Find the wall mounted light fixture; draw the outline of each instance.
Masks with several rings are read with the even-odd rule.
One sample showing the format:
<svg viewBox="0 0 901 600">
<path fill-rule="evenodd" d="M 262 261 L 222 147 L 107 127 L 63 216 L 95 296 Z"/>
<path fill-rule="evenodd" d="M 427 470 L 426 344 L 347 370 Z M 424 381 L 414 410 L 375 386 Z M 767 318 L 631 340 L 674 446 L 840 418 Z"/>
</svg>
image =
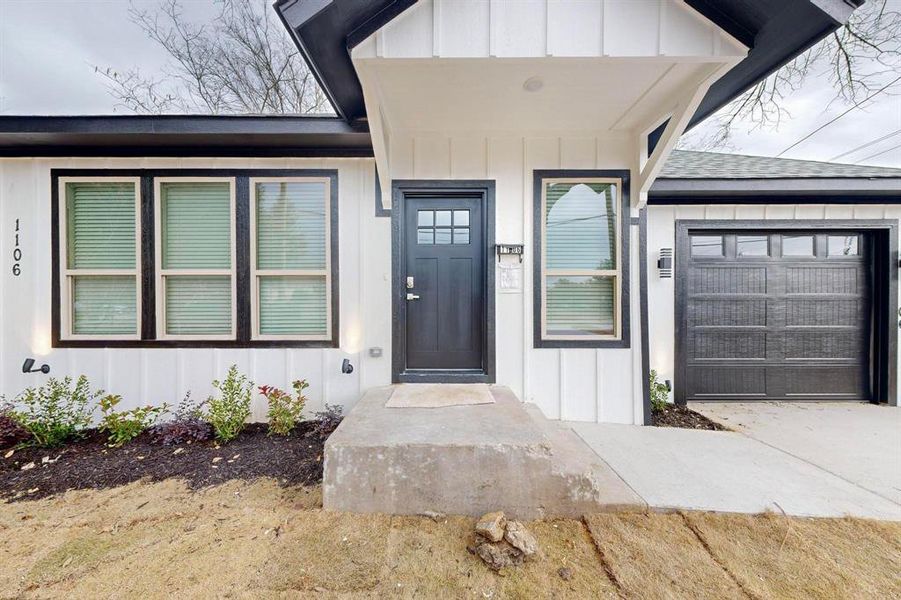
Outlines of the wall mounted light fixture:
<svg viewBox="0 0 901 600">
<path fill-rule="evenodd" d="M 31 373 L 40 372 L 47 375 L 50 371 L 50 366 L 47 364 L 43 364 L 37 369 L 33 368 L 35 363 L 35 359 L 31 358 L 26 358 L 22 366 L 22 373 Z"/>
<path fill-rule="evenodd" d="M 341 372 L 344 374 L 349 374 L 353 373 L 354 368 L 349 359 L 345 358 L 342 363 Z"/>
<path fill-rule="evenodd" d="M 673 270 L 673 252 L 672 248 L 661 248 L 659 252 L 659 257 L 657 263 L 660 278 L 672 278 Z"/>
</svg>

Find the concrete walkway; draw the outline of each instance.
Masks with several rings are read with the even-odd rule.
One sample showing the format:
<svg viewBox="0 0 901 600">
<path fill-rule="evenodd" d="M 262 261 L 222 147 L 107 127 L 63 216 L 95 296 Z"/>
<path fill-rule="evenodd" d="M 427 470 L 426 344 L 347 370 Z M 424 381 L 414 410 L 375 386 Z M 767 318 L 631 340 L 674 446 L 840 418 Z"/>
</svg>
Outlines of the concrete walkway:
<svg viewBox="0 0 901 600">
<path fill-rule="evenodd" d="M 735 429 L 734 433 L 606 424 L 570 423 L 571 428 L 652 508 L 756 513 L 770 511 L 802 516 L 854 516 L 901 521 L 901 505 L 898 501 L 901 449 L 898 409 L 870 405 L 828 404 L 759 404 L 692 406 Z"/>
</svg>

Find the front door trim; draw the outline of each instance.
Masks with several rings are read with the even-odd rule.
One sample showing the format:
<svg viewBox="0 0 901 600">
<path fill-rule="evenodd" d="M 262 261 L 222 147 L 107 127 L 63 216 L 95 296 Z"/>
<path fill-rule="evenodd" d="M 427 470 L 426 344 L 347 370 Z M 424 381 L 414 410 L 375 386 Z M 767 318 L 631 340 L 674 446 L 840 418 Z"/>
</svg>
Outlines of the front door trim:
<svg viewBox="0 0 901 600">
<path fill-rule="evenodd" d="M 873 345 L 871 355 L 871 368 L 873 372 L 873 403 L 899 404 L 897 375 L 899 318 L 898 311 L 899 252 L 898 221 L 889 219 L 855 219 L 735 220 L 686 220 L 676 219 L 675 226 L 675 342 L 674 400 L 678 404 L 685 404 L 685 368 L 687 353 L 687 268 L 689 247 L 688 240 L 690 231 L 734 231 L 738 230 L 767 231 L 789 230 L 794 231 L 855 230 L 874 234 L 873 267 Z"/>
<path fill-rule="evenodd" d="M 391 220 L 392 254 L 392 383 L 494 383 L 496 378 L 495 335 L 495 192 L 495 180 L 393 180 Z M 405 201 L 408 197 L 433 196 L 437 193 L 450 196 L 481 196 L 483 204 L 483 222 L 485 243 L 484 256 L 485 287 L 483 313 L 484 317 L 482 354 L 484 367 L 482 371 L 459 370 L 406 370 L 406 322 L 405 275 L 407 271 L 405 261 Z"/>
</svg>

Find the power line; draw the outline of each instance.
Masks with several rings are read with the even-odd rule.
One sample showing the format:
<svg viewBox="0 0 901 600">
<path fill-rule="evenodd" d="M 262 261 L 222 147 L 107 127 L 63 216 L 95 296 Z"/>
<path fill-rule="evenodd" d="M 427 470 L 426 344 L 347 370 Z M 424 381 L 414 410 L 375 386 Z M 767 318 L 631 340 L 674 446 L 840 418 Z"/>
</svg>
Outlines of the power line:
<svg viewBox="0 0 901 600">
<path fill-rule="evenodd" d="M 854 162 L 857 164 L 870 159 L 880 156 L 889 152 L 893 150 L 901 148 L 901 144 L 899 144 L 884 150 L 876 153 Z"/>
<path fill-rule="evenodd" d="M 901 76 L 898 77 L 863 100 L 855 104 L 848 109 L 800 139 L 775 156 L 780 157 L 788 151 L 805 141 L 820 131 L 838 120 L 882 92 L 901 80 Z"/>
<path fill-rule="evenodd" d="M 901 132 L 901 128 L 879 138 L 866 143 L 828 159 L 828 161 L 833 161 L 853 153 L 881 142 L 894 136 Z"/>
</svg>

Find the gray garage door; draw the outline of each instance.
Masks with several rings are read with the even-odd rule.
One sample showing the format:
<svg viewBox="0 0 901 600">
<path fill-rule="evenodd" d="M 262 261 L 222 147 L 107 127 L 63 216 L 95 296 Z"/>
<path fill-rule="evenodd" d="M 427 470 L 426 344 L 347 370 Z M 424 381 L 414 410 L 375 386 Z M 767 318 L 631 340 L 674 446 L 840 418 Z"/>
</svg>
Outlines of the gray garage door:
<svg viewBox="0 0 901 600">
<path fill-rule="evenodd" d="M 688 278 L 680 284 L 678 335 L 680 342 L 681 383 L 680 400 L 737 400 L 870 399 L 871 308 L 871 241 L 865 233 L 845 231 L 731 232 L 691 230 L 684 248 L 680 248 L 678 276 Z"/>
</svg>

